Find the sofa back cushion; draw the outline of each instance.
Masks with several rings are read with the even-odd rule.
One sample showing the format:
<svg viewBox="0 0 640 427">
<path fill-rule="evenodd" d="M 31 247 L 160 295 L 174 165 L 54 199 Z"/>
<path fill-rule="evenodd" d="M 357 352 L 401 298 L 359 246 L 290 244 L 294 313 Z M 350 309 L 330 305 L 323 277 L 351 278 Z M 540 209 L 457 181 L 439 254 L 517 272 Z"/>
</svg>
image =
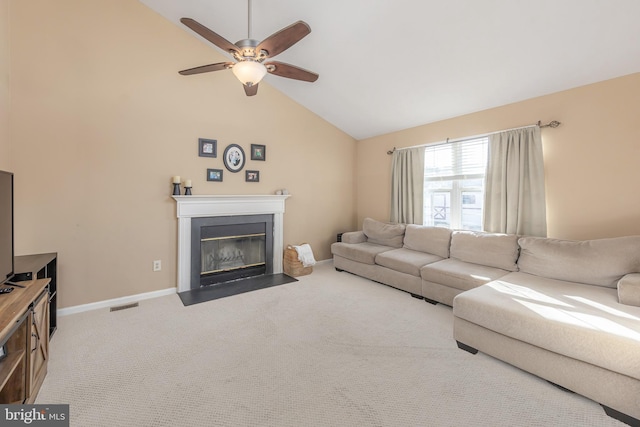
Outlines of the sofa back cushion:
<svg viewBox="0 0 640 427">
<path fill-rule="evenodd" d="M 510 271 L 518 271 L 517 261 L 519 252 L 517 235 L 468 231 L 454 231 L 452 235 L 450 251 L 450 257 L 463 261 L 502 269 Z"/>
<path fill-rule="evenodd" d="M 404 248 L 416 251 L 437 255 L 443 258 L 448 258 L 452 231 L 448 228 L 413 225 L 406 225 L 404 241 Z"/>
<path fill-rule="evenodd" d="M 363 229 L 362 230 L 367 237 L 368 242 L 397 248 L 401 248 L 403 245 L 403 241 L 405 230 L 405 225 L 401 224 L 392 224 L 380 222 L 369 218 L 364 218 Z"/>
<path fill-rule="evenodd" d="M 579 241 L 564 240 L 535 237 L 523 237 L 519 239 L 521 252 L 518 264 L 520 271 L 538 276 L 561 280 L 615 288 L 618 281 L 626 274 L 640 272 L 640 236 L 630 236 L 626 237 Z"/>
</svg>

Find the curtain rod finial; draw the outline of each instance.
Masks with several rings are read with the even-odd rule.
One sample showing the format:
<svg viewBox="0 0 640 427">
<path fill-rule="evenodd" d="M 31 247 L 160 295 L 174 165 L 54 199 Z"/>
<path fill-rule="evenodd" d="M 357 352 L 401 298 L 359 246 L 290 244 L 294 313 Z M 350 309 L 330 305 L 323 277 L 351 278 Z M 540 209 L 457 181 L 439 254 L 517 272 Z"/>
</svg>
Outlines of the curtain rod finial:
<svg viewBox="0 0 640 427">
<path fill-rule="evenodd" d="M 538 121 L 537 126 L 541 128 L 551 127 L 552 128 L 558 128 L 556 127 L 560 126 L 561 122 L 554 120 L 544 125 L 542 125 L 541 121 Z"/>
</svg>

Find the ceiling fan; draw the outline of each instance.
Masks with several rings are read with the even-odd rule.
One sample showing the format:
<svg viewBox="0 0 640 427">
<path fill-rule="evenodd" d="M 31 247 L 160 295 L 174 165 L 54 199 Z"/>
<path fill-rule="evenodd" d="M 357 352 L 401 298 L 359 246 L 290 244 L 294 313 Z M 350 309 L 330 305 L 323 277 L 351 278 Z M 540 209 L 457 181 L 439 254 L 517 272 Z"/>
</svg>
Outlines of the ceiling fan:
<svg viewBox="0 0 640 427">
<path fill-rule="evenodd" d="M 251 0 L 248 0 L 248 37 L 233 44 L 203 25 L 190 18 L 180 18 L 181 22 L 195 32 L 224 51 L 232 55 L 236 62 L 223 62 L 206 65 L 179 71 L 180 75 L 191 75 L 227 69 L 231 69 L 234 74 L 242 83 L 247 96 L 257 95 L 258 84 L 267 73 L 278 76 L 302 81 L 313 82 L 317 80 L 320 75 L 290 64 L 271 60 L 274 57 L 292 46 L 311 32 L 309 25 L 302 21 L 298 21 L 271 35 L 261 42 L 251 38 Z"/>
</svg>

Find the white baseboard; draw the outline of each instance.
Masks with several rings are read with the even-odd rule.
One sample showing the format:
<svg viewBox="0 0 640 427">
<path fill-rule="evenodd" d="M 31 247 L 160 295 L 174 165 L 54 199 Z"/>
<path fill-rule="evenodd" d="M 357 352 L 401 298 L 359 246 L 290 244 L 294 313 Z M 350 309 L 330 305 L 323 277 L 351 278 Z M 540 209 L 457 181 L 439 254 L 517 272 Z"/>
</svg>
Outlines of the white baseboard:
<svg viewBox="0 0 640 427">
<path fill-rule="evenodd" d="M 177 293 L 177 288 L 173 287 L 157 291 L 117 298 L 91 303 L 59 309 L 57 311 L 57 316 L 64 316 L 98 309 L 127 304 L 142 300 L 150 299 L 173 294 Z"/>
<path fill-rule="evenodd" d="M 177 288 L 167 288 L 167 289 L 134 295 L 112 299 L 91 303 L 75 306 L 59 309 L 57 311 L 57 316 L 64 316 L 89 311 L 132 303 L 138 301 L 160 297 L 177 293 Z M 330 263 L 334 260 L 328 259 L 316 262 L 318 265 Z"/>
</svg>

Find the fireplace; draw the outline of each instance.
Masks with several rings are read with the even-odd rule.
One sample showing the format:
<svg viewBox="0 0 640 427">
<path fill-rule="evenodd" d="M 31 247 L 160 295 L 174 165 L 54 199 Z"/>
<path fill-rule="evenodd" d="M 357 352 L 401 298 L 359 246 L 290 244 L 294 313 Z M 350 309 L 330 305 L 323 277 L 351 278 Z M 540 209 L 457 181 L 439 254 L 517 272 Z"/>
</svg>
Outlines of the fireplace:
<svg viewBox="0 0 640 427">
<path fill-rule="evenodd" d="M 194 223 L 213 221 L 213 225 L 221 225 L 225 228 L 236 226 L 237 222 L 250 223 L 269 222 L 263 218 L 268 216 L 272 225 L 265 225 L 265 236 L 264 240 L 265 252 L 265 274 L 283 274 L 283 220 L 285 209 L 285 201 L 290 195 L 192 195 L 190 196 L 172 196 L 177 203 L 178 233 L 178 292 L 191 291 L 193 275 L 200 278 L 202 272 L 200 267 L 209 261 L 203 262 L 200 248 L 202 244 L 200 237 L 197 238 L 197 244 L 192 241 L 192 227 Z M 234 249 L 245 250 L 244 243 L 230 239 L 225 242 L 218 242 L 230 247 L 226 250 L 227 254 L 239 253 Z M 213 270 L 229 270 L 228 265 L 223 268 L 207 270 L 205 276 L 221 273 Z M 261 240 L 256 235 L 250 238 L 253 242 Z M 224 222 L 221 224 L 215 224 L 214 217 Z M 259 234 L 252 231 L 246 232 L 242 231 L 241 234 Z M 222 237 L 215 233 L 207 238 Z M 269 242 L 268 230 L 271 230 L 271 242 Z M 214 280 L 234 280 L 223 277 Z M 234 231 L 231 236 L 240 235 Z M 235 221 L 241 216 L 241 221 Z M 242 268 L 250 269 L 256 266 Z M 207 243 L 208 246 L 216 243 Z M 195 247 L 198 247 L 197 256 Z"/>
<path fill-rule="evenodd" d="M 273 273 L 273 215 L 239 215 L 232 216 L 196 218 L 191 221 L 191 272 L 190 289 L 196 289 L 202 286 L 214 285 L 238 279 Z"/>
</svg>

